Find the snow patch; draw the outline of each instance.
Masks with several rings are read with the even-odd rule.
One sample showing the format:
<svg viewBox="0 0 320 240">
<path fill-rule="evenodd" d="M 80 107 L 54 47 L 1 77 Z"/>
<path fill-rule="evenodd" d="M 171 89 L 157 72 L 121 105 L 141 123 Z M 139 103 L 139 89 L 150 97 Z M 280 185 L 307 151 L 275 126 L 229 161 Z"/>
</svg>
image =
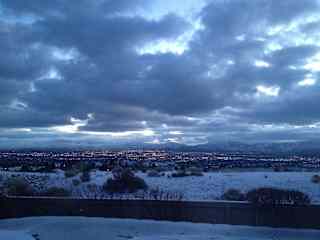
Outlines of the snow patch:
<svg viewBox="0 0 320 240">
<path fill-rule="evenodd" d="M 320 230 L 289 229 L 258 227 L 224 225 L 202 224 L 198 223 L 174 222 L 147 220 L 115 219 L 74 217 L 34 217 L 28 218 L 5 220 L 0 220 L 0 236 L 0 240 L 31 240 L 30 236 L 25 234 L 23 231 L 37 234 L 40 240 L 65 240 L 69 239 L 82 240 L 94 239 L 97 240 L 123 240 L 127 239 L 140 240 L 151 240 L 155 239 L 160 240 L 214 240 L 237 240 L 241 239 L 252 240 L 270 240 L 274 239 L 301 240 L 318 240 L 320 235 Z"/>
</svg>

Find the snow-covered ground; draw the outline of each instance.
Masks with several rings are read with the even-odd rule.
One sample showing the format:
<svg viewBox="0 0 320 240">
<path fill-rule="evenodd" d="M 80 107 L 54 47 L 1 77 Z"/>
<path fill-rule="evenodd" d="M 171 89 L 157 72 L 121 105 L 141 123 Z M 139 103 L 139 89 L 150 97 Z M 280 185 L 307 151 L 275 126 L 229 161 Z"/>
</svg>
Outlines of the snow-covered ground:
<svg viewBox="0 0 320 240">
<path fill-rule="evenodd" d="M 234 188 L 245 192 L 255 188 L 268 186 L 269 187 L 274 187 L 288 189 L 295 189 L 307 193 L 311 198 L 313 202 L 320 202 L 320 184 L 311 183 L 311 177 L 316 173 L 306 172 L 219 172 L 215 173 L 205 173 L 204 176 L 200 177 L 195 176 L 191 177 L 176 178 L 150 177 L 143 176 L 149 186 L 162 188 L 172 191 L 180 191 L 184 194 L 184 199 L 191 200 L 211 200 L 219 198 L 227 189 Z"/>
<path fill-rule="evenodd" d="M 286 189 L 293 189 L 301 191 L 309 195 L 313 203 L 320 203 L 320 184 L 311 182 L 312 176 L 320 173 L 314 172 L 274 172 L 268 171 L 260 172 L 216 172 L 204 173 L 204 176 L 194 176 L 174 178 L 168 176 L 172 173 L 166 173 L 166 176 L 156 177 L 150 177 L 143 173 L 137 173 L 138 176 L 144 178 L 150 189 L 159 189 L 164 191 L 181 193 L 183 196 L 183 200 L 212 200 L 219 199 L 222 194 L 228 189 L 233 188 L 240 190 L 243 192 L 260 187 L 274 187 Z M 99 190 L 107 178 L 111 177 L 111 173 L 96 171 L 91 171 L 91 181 L 88 183 L 82 183 L 78 186 L 74 186 L 72 182 L 75 179 L 79 179 L 79 175 L 72 178 L 64 178 L 64 172 L 60 171 L 56 173 L 45 174 L 39 173 L 14 173 L 4 172 L 1 174 L 7 177 L 13 174 L 33 178 L 33 182 L 40 188 L 54 186 L 58 186 L 66 188 L 72 191 L 73 196 L 77 197 L 91 184 L 96 184 Z"/>
<path fill-rule="evenodd" d="M 68 240 L 72 239 L 77 240 L 122 240 L 128 239 L 139 240 L 223 240 L 305 240 L 316 240 L 320 239 L 320 230 L 273 229 L 275 228 L 241 226 L 221 225 L 192 223 L 143 220 L 115 219 L 75 217 L 39 217 L 37 218 L 28 218 L 5 220 L 0 220 L 0 240 L 33 240 L 37 239 L 42 240 Z"/>
</svg>

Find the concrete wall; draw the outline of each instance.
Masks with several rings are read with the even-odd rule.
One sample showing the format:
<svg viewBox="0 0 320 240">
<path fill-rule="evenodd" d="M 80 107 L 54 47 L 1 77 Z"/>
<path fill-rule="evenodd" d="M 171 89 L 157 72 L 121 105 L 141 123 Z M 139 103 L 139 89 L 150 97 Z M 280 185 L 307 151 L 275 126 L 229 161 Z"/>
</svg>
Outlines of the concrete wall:
<svg viewBox="0 0 320 240">
<path fill-rule="evenodd" d="M 5 198 L 0 200 L 0 218 L 7 218 L 33 216 L 78 216 L 101 217 L 148 219 L 176 221 L 185 221 L 209 223 L 243 225 L 299 228 L 309 228 L 320 229 L 320 205 L 300 206 L 257 207 L 249 203 L 229 202 L 185 202 L 163 201 L 127 200 L 96 200 L 74 199 L 50 198 Z"/>
</svg>

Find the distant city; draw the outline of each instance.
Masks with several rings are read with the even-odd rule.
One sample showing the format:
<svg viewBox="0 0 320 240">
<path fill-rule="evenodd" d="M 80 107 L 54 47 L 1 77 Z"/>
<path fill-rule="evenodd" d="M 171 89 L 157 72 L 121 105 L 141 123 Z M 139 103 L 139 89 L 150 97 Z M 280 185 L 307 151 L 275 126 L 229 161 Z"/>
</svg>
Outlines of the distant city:
<svg viewBox="0 0 320 240">
<path fill-rule="evenodd" d="M 268 169 L 276 171 L 294 171 L 313 170 L 320 169 L 320 158 L 316 156 L 304 156 L 300 155 L 282 156 L 268 154 L 233 152 L 181 152 L 165 150 L 85 150 L 81 151 L 4 151 L 0 152 L 0 165 L 2 168 L 19 167 L 30 170 L 31 167 L 35 170 L 43 169 L 51 165 L 55 168 L 65 168 L 78 162 L 83 162 L 90 163 L 102 170 L 111 170 L 116 167 L 130 167 L 137 170 L 147 170 L 156 168 L 160 168 L 164 170 L 181 170 L 193 167 L 201 168 L 205 171 L 212 171 L 233 169 L 237 170 L 242 169 Z"/>
</svg>

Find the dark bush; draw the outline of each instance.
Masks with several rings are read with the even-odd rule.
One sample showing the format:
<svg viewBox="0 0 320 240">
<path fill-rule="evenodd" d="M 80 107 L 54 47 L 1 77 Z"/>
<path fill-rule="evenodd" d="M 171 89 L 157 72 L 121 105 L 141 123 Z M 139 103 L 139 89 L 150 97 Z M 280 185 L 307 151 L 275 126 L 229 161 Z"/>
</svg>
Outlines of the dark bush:
<svg viewBox="0 0 320 240">
<path fill-rule="evenodd" d="M 281 205 L 285 204 L 298 205 L 306 205 L 310 204 L 310 200 L 309 196 L 302 192 L 294 190 L 288 190 L 272 188 L 260 188 L 249 191 L 246 195 L 247 200 L 255 204 L 262 205 Z"/>
<path fill-rule="evenodd" d="M 33 196 L 35 191 L 34 190 L 33 188 L 25 179 L 21 178 L 10 178 L 5 182 L 4 187 L 5 185 L 5 192 L 10 196 Z"/>
<path fill-rule="evenodd" d="M 80 172 L 89 172 L 95 168 L 95 164 L 93 162 L 89 163 L 88 163 L 83 162 L 79 164 L 76 166 L 77 170 L 78 168 Z"/>
<path fill-rule="evenodd" d="M 85 178 L 86 179 L 88 179 L 88 172 L 89 172 L 95 168 L 95 164 L 94 163 L 90 163 L 80 162 L 81 163 L 73 164 L 73 165 L 68 167 L 65 171 L 65 177 L 68 178 L 73 177 L 79 174 L 80 173 L 84 173 L 86 175 Z M 90 180 L 85 180 L 87 181 L 91 180 L 89 179 Z"/>
<path fill-rule="evenodd" d="M 81 182 L 79 182 L 81 181 L 77 179 L 73 179 L 72 182 L 73 186 L 79 186 Z"/>
<path fill-rule="evenodd" d="M 108 192 L 136 192 L 137 190 L 144 189 L 142 190 L 147 189 L 147 185 L 143 179 L 134 175 L 134 174 L 131 170 L 127 169 L 120 169 L 122 170 L 117 170 L 113 172 L 113 178 L 109 178 L 105 183 L 103 186 L 103 189 Z"/>
<path fill-rule="evenodd" d="M 66 197 L 70 196 L 70 192 L 67 190 L 63 188 L 57 187 L 52 187 L 50 188 L 49 188 L 45 191 L 40 193 L 41 196 L 60 197 Z"/>
<path fill-rule="evenodd" d="M 38 171 L 39 172 L 47 173 L 51 173 L 54 172 L 55 168 L 55 164 L 53 163 L 50 163 L 46 164 L 46 165 L 39 168 Z"/>
<path fill-rule="evenodd" d="M 84 171 L 80 176 L 80 180 L 83 182 L 89 182 L 91 178 L 90 176 L 90 172 L 88 171 Z"/>
<path fill-rule="evenodd" d="M 239 190 L 235 189 L 231 189 L 227 190 L 222 196 L 221 199 L 231 201 L 244 201 L 246 198 L 245 194 L 241 193 Z"/>
<path fill-rule="evenodd" d="M 320 175 L 313 175 L 311 179 L 312 182 L 315 183 L 320 183 Z"/>
<path fill-rule="evenodd" d="M 4 197 L 5 197 L 5 190 L 3 186 L 0 186 L 0 199 Z M 2 177 L 1 174 L 0 177 Z M 1 181 L 1 180 L 0 179 L 0 181 Z"/>
<path fill-rule="evenodd" d="M 92 184 L 88 184 L 87 187 L 87 188 L 89 191 L 90 192 L 98 192 L 99 190 L 99 189 L 98 185 L 97 185 L 93 183 Z"/>
<path fill-rule="evenodd" d="M 31 166 L 25 164 L 21 166 L 19 171 L 22 172 L 32 172 L 33 170 Z"/>
</svg>

